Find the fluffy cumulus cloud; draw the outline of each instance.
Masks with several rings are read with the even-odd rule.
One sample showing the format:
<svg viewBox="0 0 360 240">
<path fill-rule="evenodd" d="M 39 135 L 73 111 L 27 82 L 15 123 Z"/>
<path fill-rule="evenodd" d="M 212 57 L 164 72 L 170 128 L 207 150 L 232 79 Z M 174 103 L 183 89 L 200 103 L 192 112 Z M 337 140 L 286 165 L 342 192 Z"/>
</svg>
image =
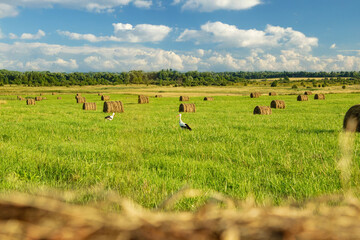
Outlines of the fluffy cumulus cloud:
<svg viewBox="0 0 360 240">
<path fill-rule="evenodd" d="M 121 7 L 133 3 L 135 7 L 145 8 L 149 8 L 152 4 L 152 0 L 75 0 L 32 0 L 0 0 L 0 18 L 11 17 L 18 15 L 19 11 L 18 9 L 23 8 L 31 7 L 32 8 L 50 8 L 56 5 L 72 9 L 83 9 L 88 11 L 100 13 L 105 12 L 113 12 L 116 7 Z"/>
<path fill-rule="evenodd" d="M 49 71 L 71 72 L 76 71 L 111 71 L 116 72 L 134 70 L 155 71 L 170 68 L 182 71 L 198 70 L 199 71 L 260 71 L 264 70 L 283 71 L 345 71 L 360 70 L 360 55 L 342 54 L 331 57 L 317 57 L 308 52 L 291 50 L 281 50 L 276 54 L 271 54 L 261 49 L 252 49 L 249 54 L 241 56 L 235 52 L 220 52 L 212 50 L 206 50 L 200 49 L 189 52 L 179 52 L 143 47 L 107 47 L 85 46 L 70 46 L 40 43 L 15 42 L 11 44 L 0 43 L 0 69 L 4 69 L 24 71 L 40 71 L 44 70 Z"/>
<path fill-rule="evenodd" d="M 114 30 L 114 36 L 98 36 L 91 34 L 86 34 L 74 33 L 67 31 L 58 31 L 59 34 L 67 37 L 73 40 L 83 40 L 91 42 L 111 41 L 122 42 L 129 42 L 133 43 L 146 42 L 159 42 L 163 40 L 167 36 L 172 28 L 162 25 L 141 24 L 134 26 L 130 25 L 132 24 L 115 23 L 113 24 Z"/>
<path fill-rule="evenodd" d="M 249 9 L 257 5 L 261 4 L 261 0 L 174 0 L 172 4 L 178 4 L 183 3 L 182 8 L 185 9 L 196 10 L 206 12 L 211 12 L 217 10 L 240 10 Z"/>
<path fill-rule="evenodd" d="M 219 44 L 223 47 L 248 48 L 271 47 L 275 47 L 296 48 L 305 51 L 309 51 L 318 45 L 318 39 L 313 37 L 307 37 L 302 33 L 291 28 L 285 28 L 277 26 L 267 25 L 265 30 L 250 29 L 246 30 L 237 28 L 236 26 L 227 24 L 220 22 L 209 22 L 203 25 L 202 25 L 200 30 L 191 30 L 187 29 L 181 33 L 177 40 L 178 41 L 193 41 L 197 44 L 208 43 L 215 43 Z"/>
</svg>

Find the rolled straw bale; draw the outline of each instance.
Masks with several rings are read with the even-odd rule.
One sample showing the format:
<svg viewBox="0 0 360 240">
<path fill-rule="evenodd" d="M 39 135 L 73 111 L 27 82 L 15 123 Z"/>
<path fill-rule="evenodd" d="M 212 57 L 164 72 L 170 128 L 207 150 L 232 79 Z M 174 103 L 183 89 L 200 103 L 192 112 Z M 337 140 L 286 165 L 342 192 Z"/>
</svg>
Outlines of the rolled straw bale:
<svg viewBox="0 0 360 240">
<path fill-rule="evenodd" d="M 79 97 L 81 97 L 81 93 L 77 93 L 75 96 L 75 100 L 76 99 Z"/>
<path fill-rule="evenodd" d="M 277 93 L 275 92 L 269 92 L 269 96 L 277 96 Z"/>
<path fill-rule="evenodd" d="M 40 96 L 43 96 L 45 94 L 41 93 L 40 92 Z"/>
<path fill-rule="evenodd" d="M 24 100 L 26 99 L 21 96 L 17 96 L 17 99 L 20 100 Z"/>
<path fill-rule="evenodd" d="M 56 95 L 56 93 L 54 92 L 52 92 L 52 95 Z"/>
<path fill-rule="evenodd" d="M 63 98 L 61 97 L 57 97 L 58 100 L 61 100 Z"/>
<path fill-rule="evenodd" d="M 317 100 L 325 100 L 325 95 L 323 94 L 315 94 L 314 99 Z"/>
<path fill-rule="evenodd" d="M 110 96 L 106 95 L 101 95 L 101 99 L 102 101 L 106 101 L 110 100 Z"/>
<path fill-rule="evenodd" d="M 282 100 L 273 100 L 270 105 L 271 108 L 281 109 L 285 109 L 286 105 L 285 107 L 285 102 Z"/>
<path fill-rule="evenodd" d="M 180 96 L 180 99 L 178 100 L 183 101 L 188 101 L 191 99 L 187 96 Z"/>
<path fill-rule="evenodd" d="M 35 101 L 41 101 L 42 99 L 42 97 L 38 96 L 36 98 L 35 96 Z"/>
<path fill-rule="evenodd" d="M 253 98 L 259 98 L 261 94 L 258 92 L 254 92 L 250 94 L 250 97 Z"/>
<path fill-rule="evenodd" d="M 47 98 L 46 97 L 42 97 L 42 100 L 47 100 Z"/>
<path fill-rule="evenodd" d="M 311 95 L 314 94 L 310 91 L 306 91 L 305 90 L 304 95 Z"/>
<path fill-rule="evenodd" d="M 204 97 L 204 101 L 213 101 L 215 99 L 212 97 Z"/>
<path fill-rule="evenodd" d="M 122 102 L 120 101 L 106 101 L 105 103 L 104 101 L 103 112 L 124 112 L 124 107 Z"/>
<path fill-rule="evenodd" d="M 149 98 L 147 96 L 143 95 L 139 95 L 138 98 L 138 103 L 140 104 L 144 104 L 149 103 Z"/>
<path fill-rule="evenodd" d="M 155 98 L 162 98 L 164 96 L 160 95 L 155 95 Z"/>
<path fill-rule="evenodd" d="M 96 110 L 96 103 L 83 103 L 83 110 Z"/>
<path fill-rule="evenodd" d="M 271 109 L 269 106 L 256 106 L 253 112 L 253 114 L 265 115 L 269 115 L 272 114 L 272 110 Z"/>
<path fill-rule="evenodd" d="M 28 104 L 26 105 L 35 105 L 35 99 L 27 99 L 26 103 Z"/>
<path fill-rule="evenodd" d="M 103 94 L 102 93 L 98 93 L 98 96 L 102 96 Z"/>
<path fill-rule="evenodd" d="M 183 103 L 181 104 L 180 104 L 179 108 L 179 112 L 196 112 L 196 107 L 194 103 L 189 104 L 185 104 Z"/>
<path fill-rule="evenodd" d="M 297 100 L 298 101 L 308 101 L 308 96 L 306 95 L 298 95 Z"/>
<path fill-rule="evenodd" d="M 354 105 L 346 112 L 343 123 L 343 128 L 345 131 L 354 132 L 360 132 L 360 105 Z"/>
<path fill-rule="evenodd" d="M 77 103 L 85 103 L 86 102 L 86 98 L 85 97 L 77 96 L 76 99 Z"/>
</svg>

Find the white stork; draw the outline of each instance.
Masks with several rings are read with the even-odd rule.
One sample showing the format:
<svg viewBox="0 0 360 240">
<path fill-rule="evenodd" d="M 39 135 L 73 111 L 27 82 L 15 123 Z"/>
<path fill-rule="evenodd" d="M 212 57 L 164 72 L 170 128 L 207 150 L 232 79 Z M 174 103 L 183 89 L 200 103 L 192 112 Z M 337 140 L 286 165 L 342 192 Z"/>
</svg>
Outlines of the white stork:
<svg viewBox="0 0 360 240">
<path fill-rule="evenodd" d="M 187 129 L 191 131 L 192 130 L 188 124 L 184 123 L 181 119 L 181 114 L 177 115 L 179 116 L 179 124 L 182 129 Z"/>
<path fill-rule="evenodd" d="M 109 120 L 109 121 L 113 120 L 115 113 L 113 113 L 113 114 L 105 117 L 105 120 Z"/>
</svg>

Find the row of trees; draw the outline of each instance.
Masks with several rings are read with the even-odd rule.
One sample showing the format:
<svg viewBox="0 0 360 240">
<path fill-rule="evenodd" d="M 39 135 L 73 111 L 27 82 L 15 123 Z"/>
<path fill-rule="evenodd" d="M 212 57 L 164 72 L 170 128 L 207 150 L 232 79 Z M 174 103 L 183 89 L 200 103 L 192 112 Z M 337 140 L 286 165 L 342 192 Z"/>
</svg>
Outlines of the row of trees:
<svg viewBox="0 0 360 240">
<path fill-rule="evenodd" d="M 278 83 L 287 83 L 291 77 L 303 78 L 307 81 L 316 81 L 309 78 L 314 78 L 323 77 L 329 84 L 341 82 L 341 84 L 356 83 L 360 83 L 360 72 L 353 71 L 351 72 L 264 72 L 201 72 L 195 71 L 183 72 L 175 71 L 170 69 L 153 72 L 133 71 L 117 73 L 103 72 L 94 72 L 84 73 L 80 72 L 68 73 L 54 73 L 46 71 L 42 72 L 20 72 L 16 71 L 0 70 L 0 86 L 11 84 L 31 86 L 61 86 L 84 85 L 107 85 L 130 84 L 142 84 L 184 86 L 197 86 L 201 85 L 208 86 L 212 85 L 217 86 L 233 85 L 239 83 L 249 84 L 255 79 L 261 79 L 264 81 L 269 78 L 279 78 Z"/>
</svg>

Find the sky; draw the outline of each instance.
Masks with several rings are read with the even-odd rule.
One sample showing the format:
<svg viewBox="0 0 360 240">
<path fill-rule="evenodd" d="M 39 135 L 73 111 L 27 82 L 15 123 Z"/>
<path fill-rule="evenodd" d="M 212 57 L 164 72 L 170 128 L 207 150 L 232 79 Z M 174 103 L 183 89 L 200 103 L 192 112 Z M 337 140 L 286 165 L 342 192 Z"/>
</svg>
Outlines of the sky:
<svg viewBox="0 0 360 240">
<path fill-rule="evenodd" d="M 0 0 L 0 69 L 23 71 L 78 72 L 119 72 L 135 70 L 156 71 L 163 69 L 171 69 L 183 72 L 190 71 L 308 71 L 312 72 L 325 71 L 360 71 L 360 0 L 354 0 L 126 0 Z"/>
</svg>

